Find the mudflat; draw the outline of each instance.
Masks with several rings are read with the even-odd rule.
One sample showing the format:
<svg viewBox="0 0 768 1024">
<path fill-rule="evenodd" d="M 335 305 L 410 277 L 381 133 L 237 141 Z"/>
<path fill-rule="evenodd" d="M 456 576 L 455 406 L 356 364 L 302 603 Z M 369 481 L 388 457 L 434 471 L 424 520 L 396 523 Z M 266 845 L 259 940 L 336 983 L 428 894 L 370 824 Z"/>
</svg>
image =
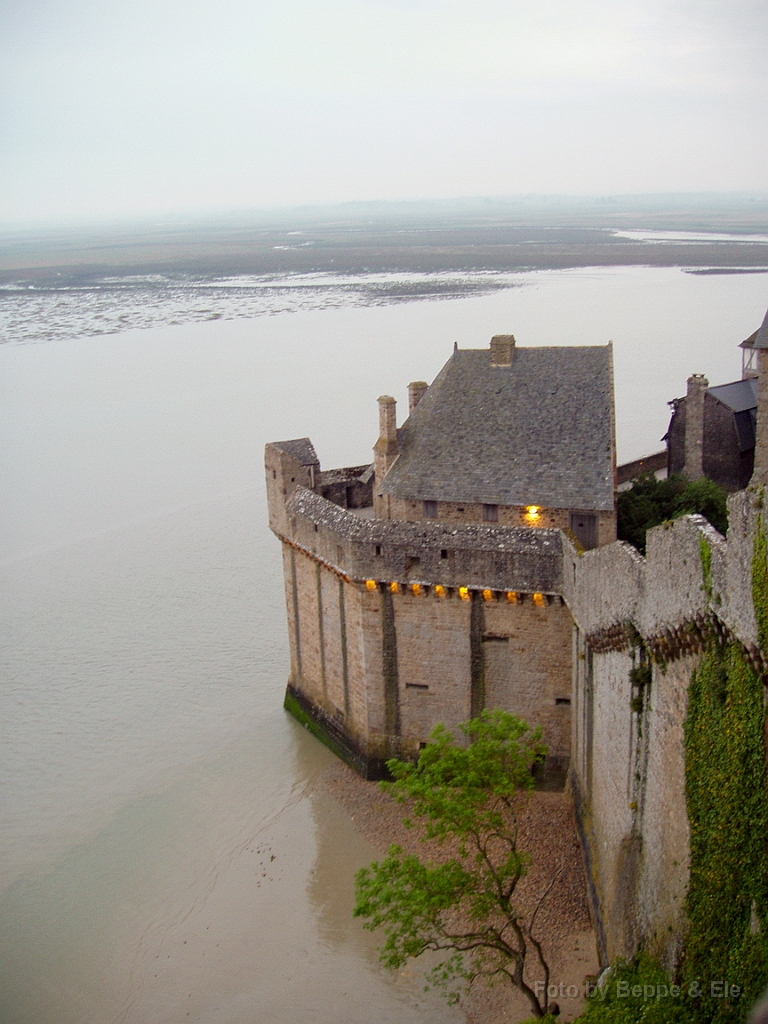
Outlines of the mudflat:
<svg viewBox="0 0 768 1024">
<path fill-rule="evenodd" d="M 615 200 L 474 202 L 454 208 L 447 204 L 352 204 L 342 207 L 234 217 L 216 221 L 45 231 L 0 231 L 0 284 L 22 282 L 39 287 L 84 286 L 104 278 L 149 275 L 214 278 L 244 275 L 498 272 L 617 265 L 679 266 L 710 272 L 751 272 L 768 270 L 768 200 L 750 197 L 705 200 L 631 197 Z"/>
</svg>

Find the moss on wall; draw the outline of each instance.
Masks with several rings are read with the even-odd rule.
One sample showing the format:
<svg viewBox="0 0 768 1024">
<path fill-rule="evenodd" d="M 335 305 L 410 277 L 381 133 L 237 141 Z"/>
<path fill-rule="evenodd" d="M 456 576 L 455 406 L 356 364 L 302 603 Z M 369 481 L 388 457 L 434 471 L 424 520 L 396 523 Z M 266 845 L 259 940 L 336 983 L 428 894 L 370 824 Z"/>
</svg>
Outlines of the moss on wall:
<svg viewBox="0 0 768 1024">
<path fill-rule="evenodd" d="M 690 683 L 688 715 L 685 728 L 686 758 L 686 796 L 691 838 L 690 881 L 685 908 L 690 927 L 686 938 L 683 971 L 686 982 L 699 981 L 708 993 L 712 983 L 727 981 L 743 992 L 738 1000 L 705 998 L 692 1004 L 696 1021 L 742 1021 L 748 1007 L 768 981 L 768 859 L 765 846 L 768 835 L 768 799 L 766 793 L 766 765 L 763 739 L 765 710 L 762 681 L 750 667 L 740 645 L 735 643 L 711 644 Z"/>
<path fill-rule="evenodd" d="M 690 879 L 685 906 L 687 921 L 682 962 L 676 978 L 667 978 L 658 964 L 642 953 L 629 963 L 617 964 L 602 990 L 590 999 L 580 1020 L 604 1024 L 633 1024 L 640 1021 L 678 1021 L 687 1024 L 741 1024 L 768 982 L 768 773 L 766 769 L 766 707 L 764 683 L 739 642 L 720 639 L 713 631 L 708 638 L 701 663 L 690 679 L 685 735 L 686 805 L 690 828 Z M 761 518 L 755 533 L 751 571 L 752 593 L 760 647 L 768 651 L 768 538 Z M 640 712 L 646 683 L 643 661 L 631 671 L 633 711 Z M 712 599 L 711 549 L 703 536 L 700 543 L 703 586 Z M 642 994 L 637 1001 L 616 997 L 617 985 L 628 990 L 651 979 L 652 999 Z"/>
</svg>

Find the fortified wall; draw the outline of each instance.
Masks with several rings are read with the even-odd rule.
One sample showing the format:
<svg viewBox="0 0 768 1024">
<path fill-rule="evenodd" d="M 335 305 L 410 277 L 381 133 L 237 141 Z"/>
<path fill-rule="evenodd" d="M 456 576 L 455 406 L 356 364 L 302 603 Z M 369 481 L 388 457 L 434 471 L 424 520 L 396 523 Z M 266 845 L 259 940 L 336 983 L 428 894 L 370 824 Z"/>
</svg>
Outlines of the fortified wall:
<svg viewBox="0 0 768 1024">
<path fill-rule="evenodd" d="M 768 665 L 759 648 L 751 588 L 751 570 L 756 522 L 764 514 L 760 492 L 742 491 L 729 498 L 729 529 L 727 542 L 701 516 L 688 516 L 649 531 L 646 558 L 622 542 L 580 554 L 564 539 L 563 595 L 574 619 L 573 752 L 570 777 L 599 930 L 602 962 L 633 954 L 641 943 L 669 965 L 677 962 L 684 928 L 683 907 L 689 876 L 689 836 L 685 794 L 685 755 L 683 730 L 687 709 L 687 688 L 710 635 L 739 640 L 757 671 L 765 676 Z M 651 685 L 638 685 L 633 669 L 647 665 Z"/>
<path fill-rule="evenodd" d="M 415 756 L 438 721 L 451 728 L 488 707 L 502 706 L 543 727 L 550 753 L 541 773 L 550 784 L 563 783 L 570 756 L 571 652 L 572 618 L 563 600 L 563 535 L 557 530 L 373 519 L 368 508 L 342 507 L 319 494 L 329 479 L 346 481 L 351 497 L 361 494 L 360 467 L 323 474 L 309 440 L 267 445 L 265 454 L 270 526 L 282 542 L 291 663 L 287 694 L 290 707 L 300 710 L 331 745 L 369 779 L 383 776 L 387 758 Z"/>
<path fill-rule="evenodd" d="M 648 531 L 646 556 L 612 538 L 614 478 L 610 352 L 575 354 L 573 383 L 594 378 L 592 363 L 603 366 L 604 387 L 593 398 L 604 409 L 602 438 L 581 432 L 608 499 L 586 504 L 581 495 L 549 503 L 565 517 L 491 492 L 453 507 L 453 498 L 435 490 L 433 454 L 442 450 L 443 423 L 419 415 L 436 403 L 421 381 L 411 386 L 410 419 L 401 432 L 396 428 L 393 398 L 380 398 L 380 435 L 373 465 L 323 472 L 309 438 L 267 445 L 265 455 L 270 526 L 282 543 L 291 664 L 285 705 L 368 778 L 382 777 L 390 757 L 414 758 L 438 721 L 451 728 L 487 707 L 500 707 L 542 726 L 549 753 L 540 781 L 571 784 L 603 964 L 646 947 L 670 967 L 678 962 L 685 930 L 684 903 L 689 881 L 690 841 L 685 792 L 685 725 L 690 681 L 712 637 L 739 642 L 758 675 L 768 681 L 768 659 L 760 648 L 752 594 L 752 561 L 768 476 L 768 333 L 760 347 L 761 372 L 752 488 L 730 496 L 727 541 L 700 516 L 687 516 Z M 413 469 L 406 459 L 425 423 L 434 434 L 416 467 L 426 483 L 404 499 L 386 489 L 394 467 L 403 478 Z M 536 367 L 539 354 L 515 361 L 512 336 L 497 336 L 491 343 L 491 369 L 500 371 Z M 459 469 L 475 471 L 478 451 L 496 451 L 496 435 L 517 438 L 528 421 L 519 417 L 515 428 L 471 439 Z M 486 374 L 484 355 L 455 353 L 436 383 L 469 369 L 476 378 Z M 686 435 L 686 476 L 702 476 L 701 430 Z M 529 456 L 527 488 L 534 492 L 546 452 L 534 457 L 539 437 L 534 436 L 518 449 Z M 554 482 L 575 474 L 578 450 L 548 473 Z M 561 350 L 552 349 L 540 379 L 565 379 L 558 371 Z M 572 404 L 565 403 L 554 431 L 557 451 Z M 501 468 L 484 467 L 492 483 L 512 456 L 497 444 Z M 448 460 L 439 479 L 453 485 L 457 469 Z M 480 406 L 464 419 L 472 427 L 484 421 Z M 450 421 L 460 407 L 452 398 L 442 410 Z M 460 394 L 480 395 L 461 378 Z M 504 400 L 496 411 L 501 418 L 514 403 Z M 692 400 L 687 425 L 696 418 Z M 506 345 L 504 361 L 493 355 Z M 527 401 L 527 384 L 516 398 Z"/>
<path fill-rule="evenodd" d="M 727 542 L 700 515 L 678 519 L 648 532 L 646 557 L 622 541 L 584 552 L 558 529 L 373 519 L 364 466 L 323 473 L 307 439 L 265 449 L 271 528 L 282 541 L 291 662 L 286 702 L 316 728 L 335 750 L 368 778 L 382 777 L 388 757 L 415 757 L 437 721 L 451 728 L 487 707 L 503 707 L 542 727 L 551 752 L 544 775 L 550 783 L 562 783 L 568 768 L 590 885 L 602 962 L 633 954 L 641 943 L 671 965 L 677 961 L 684 929 L 683 906 L 688 883 L 689 839 L 685 795 L 684 727 L 688 685 L 710 635 L 738 639 L 758 671 L 768 676 L 768 662 L 759 647 L 751 589 L 751 565 L 757 520 L 764 515 L 760 491 L 741 491 L 730 498 Z M 638 687 L 632 670 L 647 665 L 651 685 Z M 336 502 L 318 493 L 333 485 Z"/>
</svg>

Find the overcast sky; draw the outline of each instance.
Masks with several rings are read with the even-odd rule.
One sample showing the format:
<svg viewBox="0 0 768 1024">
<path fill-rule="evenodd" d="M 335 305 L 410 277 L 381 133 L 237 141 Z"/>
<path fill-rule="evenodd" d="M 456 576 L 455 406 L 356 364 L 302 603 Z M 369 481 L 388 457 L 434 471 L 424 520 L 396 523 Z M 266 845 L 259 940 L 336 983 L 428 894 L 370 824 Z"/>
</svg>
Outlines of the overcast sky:
<svg viewBox="0 0 768 1024">
<path fill-rule="evenodd" d="M 589 194 L 626 192 L 764 190 L 768 184 L 768 2 L 762 0 L 272 0 L 8 0 L 0 6 L 0 223 L 158 214 L 374 199 L 432 198 L 529 193 Z"/>
</svg>

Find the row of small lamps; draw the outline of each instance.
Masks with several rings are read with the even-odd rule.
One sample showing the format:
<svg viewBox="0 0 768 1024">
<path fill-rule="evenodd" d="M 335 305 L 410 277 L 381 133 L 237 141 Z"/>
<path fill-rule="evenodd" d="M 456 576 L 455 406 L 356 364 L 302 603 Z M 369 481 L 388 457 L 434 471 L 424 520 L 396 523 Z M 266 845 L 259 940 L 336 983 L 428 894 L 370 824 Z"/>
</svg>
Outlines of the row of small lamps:
<svg viewBox="0 0 768 1024">
<path fill-rule="evenodd" d="M 420 583 L 402 584 L 395 581 L 381 584 L 386 587 L 394 594 L 402 593 L 410 591 L 414 596 L 424 596 L 429 588 Z M 521 601 L 522 595 L 515 591 L 496 591 L 487 588 L 480 591 L 485 602 L 491 603 L 496 600 L 496 593 L 503 594 L 507 602 L 515 605 Z M 460 586 L 455 590 L 462 601 L 470 601 L 471 597 L 470 587 Z M 544 593 L 536 592 L 531 595 L 534 604 L 540 607 L 547 605 Z M 444 598 L 448 596 L 448 588 L 440 584 L 431 587 L 437 597 Z M 369 578 L 364 582 L 368 591 L 376 591 L 379 587 L 378 581 Z"/>
</svg>

